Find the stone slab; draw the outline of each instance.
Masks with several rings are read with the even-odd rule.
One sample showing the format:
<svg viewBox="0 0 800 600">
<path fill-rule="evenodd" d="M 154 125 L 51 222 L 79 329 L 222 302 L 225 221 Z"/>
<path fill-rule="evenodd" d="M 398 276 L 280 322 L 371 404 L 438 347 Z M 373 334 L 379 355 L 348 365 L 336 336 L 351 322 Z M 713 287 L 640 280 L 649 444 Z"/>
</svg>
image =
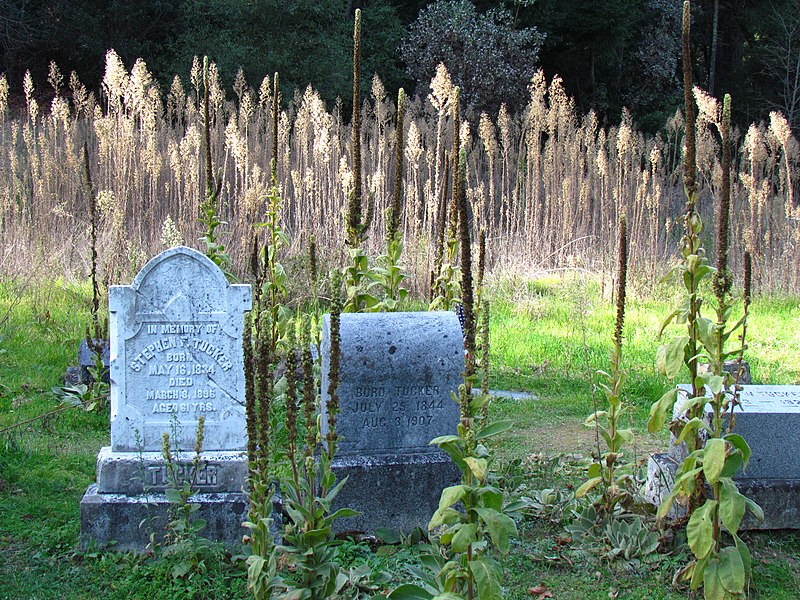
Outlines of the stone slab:
<svg viewBox="0 0 800 600">
<path fill-rule="evenodd" d="M 383 454 L 442 453 L 438 448 L 428 443 L 437 436 L 455 433 L 459 418 L 458 404 L 451 399 L 451 391 L 457 391 L 464 365 L 463 339 L 457 316 L 451 312 L 419 312 L 409 313 L 341 314 L 341 364 L 339 388 L 340 410 L 337 420 L 337 431 L 339 438 L 339 456 L 374 456 Z M 323 315 L 322 358 L 322 435 L 327 433 L 327 409 L 330 362 L 330 316 Z"/>
<path fill-rule="evenodd" d="M 408 455 L 386 455 L 366 457 L 336 457 L 332 466 L 338 480 L 344 477 L 349 478 L 334 502 L 334 509 L 346 507 L 358 510 L 362 513 L 356 517 L 340 519 L 335 524 L 336 532 L 359 532 L 374 536 L 378 527 L 386 527 L 406 533 L 419 526 L 427 531 L 427 525 L 437 508 L 442 488 L 457 484 L 461 473 L 448 456 L 427 453 Z"/>
<path fill-rule="evenodd" d="M 193 449 L 197 419 L 205 415 L 205 450 L 242 450 L 246 448 L 242 336 L 244 312 L 251 308 L 251 286 L 229 284 L 222 271 L 207 257 L 191 248 L 177 247 L 163 252 L 147 263 L 130 286 L 113 286 L 109 289 L 111 406 L 111 447 L 116 452 L 160 451 L 163 432 L 171 432 L 180 450 Z"/>
<path fill-rule="evenodd" d="M 740 395 L 741 405 L 734 410 L 735 420 L 734 432 L 742 435 L 751 447 L 752 453 L 747 469 L 740 475 L 752 479 L 800 479 L 800 453 L 790 450 L 800 448 L 800 385 L 745 385 Z M 686 444 L 674 445 L 674 438 L 669 455 L 677 462 L 681 462 L 687 454 Z M 685 396 L 681 395 L 675 405 L 673 418 L 679 418 L 683 410 Z M 707 416 L 710 424 L 712 414 L 710 406 L 706 406 Z M 689 386 L 683 385 L 679 388 L 686 390 Z"/>
<path fill-rule="evenodd" d="M 135 495 L 145 492 L 162 492 L 172 485 L 166 463 L 161 453 L 155 452 L 127 453 L 115 452 L 108 446 L 102 448 L 98 454 L 97 463 L 97 484 L 99 493 L 111 493 Z M 193 480 L 193 488 L 204 493 L 242 492 L 248 475 L 248 463 L 246 453 L 237 451 L 210 451 L 202 453 L 199 468 L 195 469 L 192 461 L 193 455 L 186 453 L 177 459 L 176 473 L 180 483 L 186 480 Z"/>
<path fill-rule="evenodd" d="M 741 478 L 734 480 L 740 492 L 757 503 L 764 511 L 764 521 L 758 521 L 748 510 L 742 522 L 741 530 L 800 529 L 800 478 L 790 479 L 775 479 Z M 643 494 L 648 501 L 657 506 L 671 490 L 674 483 L 675 475 L 679 464 L 666 454 L 652 454 L 648 463 L 648 475 Z M 686 508 L 674 503 L 667 517 L 675 518 L 686 515 Z M 706 493 L 711 494 L 710 487 Z"/>
<path fill-rule="evenodd" d="M 150 535 L 154 532 L 156 541 L 163 540 L 166 525 L 169 519 L 169 504 L 163 494 L 152 494 L 136 496 L 98 493 L 97 484 L 91 484 L 80 503 L 81 525 L 81 544 L 84 549 L 91 544 L 116 550 L 125 551 L 130 550 L 143 551 L 150 542 Z M 246 496 L 242 493 L 223 493 L 219 494 L 196 494 L 189 502 L 200 504 L 196 517 L 207 522 L 206 528 L 199 534 L 205 538 L 222 542 L 233 548 L 238 548 L 247 530 L 240 525 L 246 520 L 248 505 Z"/>
</svg>

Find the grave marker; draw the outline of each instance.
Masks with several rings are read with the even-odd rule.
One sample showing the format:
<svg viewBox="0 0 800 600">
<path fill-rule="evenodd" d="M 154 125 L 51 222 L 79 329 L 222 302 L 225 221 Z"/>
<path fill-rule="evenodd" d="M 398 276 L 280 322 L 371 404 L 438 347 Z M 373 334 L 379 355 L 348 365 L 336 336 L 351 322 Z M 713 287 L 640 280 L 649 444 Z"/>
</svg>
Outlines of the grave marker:
<svg viewBox="0 0 800 600">
<path fill-rule="evenodd" d="M 156 531 L 165 524 L 167 503 L 163 493 L 169 484 L 166 465 L 161 453 L 164 432 L 170 434 L 171 447 L 177 451 L 177 479 L 192 479 L 199 493 L 191 500 L 201 505 L 199 517 L 209 522 L 203 536 L 232 543 L 240 541 L 247 503 L 242 490 L 247 472 L 242 335 L 244 312 L 251 309 L 251 291 L 249 285 L 230 285 L 221 270 L 210 259 L 190 248 L 178 247 L 163 252 L 148 262 L 130 286 L 112 286 L 109 295 L 110 326 L 111 444 L 98 453 L 97 482 L 90 487 L 81 503 L 82 542 L 93 540 L 102 545 L 116 539 L 118 549 L 143 548 L 149 540 L 148 532 L 137 527 L 143 517 L 157 515 Z M 202 460 L 198 470 L 191 465 L 198 419 L 202 414 L 205 420 Z"/>
<path fill-rule="evenodd" d="M 800 528 L 800 456 L 795 450 L 800 447 L 800 385 L 744 385 L 740 395 L 741 406 L 735 408 L 735 425 L 733 432 L 743 436 L 751 448 L 752 453 L 746 470 L 737 474 L 735 480 L 741 492 L 761 505 L 766 517 L 763 522 L 755 521 L 749 513 L 743 523 L 743 529 L 767 529 Z M 655 454 L 650 457 L 645 496 L 657 505 L 671 488 L 675 471 L 687 454 L 686 445 L 672 443 L 667 454 Z M 677 418 L 681 413 L 685 399 L 678 398 L 672 418 Z M 706 406 L 706 419 L 710 426 L 713 415 L 710 405 Z M 678 386 L 685 390 L 689 386 Z"/>
<path fill-rule="evenodd" d="M 377 527 L 386 527 L 408 531 L 416 526 L 425 527 L 438 505 L 441 490 L 458 479 L 458 470 L 444 452 L 428 443 L 435 437 L 456 433 L 460 410 L 449 394 L 458 389 L 464 367 L 463 338 L 458 320 L 452 312 L 421 312 L 415 313 L 348 314 L 341 315 L 341 373 L 339 386 L 340 412 L 337 418 L 338 452 L 332 466 L 337 478 L 348 477 L 348 481 L 337 498 L 336 507 L 347 506 L 363 513 L 358 517 L 340 520 L 339 529 L 374 533 Z M 327 433 L 328 376 L 330 367 L 330 319 L 326 314 L 323 319 L 322 360 L 322 435 Z"/>
</svg>

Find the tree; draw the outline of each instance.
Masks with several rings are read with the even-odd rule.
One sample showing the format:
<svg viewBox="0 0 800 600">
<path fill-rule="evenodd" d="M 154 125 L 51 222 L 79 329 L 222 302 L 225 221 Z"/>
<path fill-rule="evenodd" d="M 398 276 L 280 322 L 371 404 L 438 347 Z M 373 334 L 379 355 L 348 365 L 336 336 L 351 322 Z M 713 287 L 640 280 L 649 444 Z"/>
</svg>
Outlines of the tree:
<svg viewBox="0 0 800 600">
<path fill-rule="evenodd" d="M 782 112 L 795 130 L 800 126 L 800 15 L 794 2 L 785 2 L 780 5 L 773 5 L 766 23 L 762 39 L 762 50 L 763 70 L 766 79 L 775 85 L 773 97 L 764 96 L 763 100 L 771 107 Z"/>
<path fill-rule="evenodd" d="M 410 75 L 418 81 L 427 81 L 433 78 L 437 65 L 444 62 L 455 85 L 460 86 L 462 97 L 466 103 L 482 110 L 495 110 L 504 102 L 511 104 L 525 100 L 528 82 L 535 72 L 539 49 L 544 38 L 535 27 L 515 29 L 513 15 L 505 9 L 494 8 L 480 14 L 469 0 L 438 0 L 420 12 L 401 47 L 401 56 Z"/>
</svg>

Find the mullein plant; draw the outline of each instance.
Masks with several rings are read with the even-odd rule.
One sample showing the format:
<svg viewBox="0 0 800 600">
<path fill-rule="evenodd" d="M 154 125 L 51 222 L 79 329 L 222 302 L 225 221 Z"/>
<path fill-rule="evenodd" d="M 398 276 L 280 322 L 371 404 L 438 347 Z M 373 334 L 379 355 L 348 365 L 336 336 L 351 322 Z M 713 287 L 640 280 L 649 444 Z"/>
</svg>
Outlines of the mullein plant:
<svg viewBox="0 0 800 600">
<path fill-rule="evenodd" d="M 251 554 L 247 557 L 248 573 L 248 589 L 257 600 L 271 598 L 277 574 L 277 562 L 272 531 L 272 502 L 275 490 L 269 476 L 269 436 L 270 430 L 269 409 L 272 392 L 272 384 L 270 364 L 271 360 L 269 345 L 262 342 L 262 323 L 259 313 L 260 302 L 256 293 L 253 311 L 246 315 L 243 338 L 246 422 L 248 438 L 248 478 L 247 483 L 249 507 L 247 521 L 242 524 L 249 532 L 243 539 Z M 254 259 L 250 262 L 256 268 L 256 280 L 258 280 L 258 244 L 253 247 Z"/>
<path fill-rule="evenodd" d="M 680 248 L 682 260 L 674 270 L 683 280 L 688 297 L 666 320 L 661 331 L 673 321 L 686 324 L 688 331 L 659 348 L 657 361 L 660 372 L 673 378 L 685 363 L 692 376 L 692 390 L 686 396 L 682 411 L 684 418 L 669 423 L 679 442 L 686 441 L 691 452 L 677 470 L 672 490 L 663 500 L 657 514 L 662 520 L 676 501 L 688 504 L 687 541 L 695 558 L 676 574 L 676 580 L 688 582 L 693 590 L 703 586 L 706 599 L 745 598 L 751 574 L 751 557 L 747 547 L 737 533 L 748 508 L 757 518 L 764 518 L 760 507 L 738 491 L 733 477 L 747 465 L 751 450 L 742 436 L 732 432 L 734 407 L 738 405 L 739 385 L 735 375 L 723 369 L 726 359 L 741 357 L 744 349 L 744 329 L 747 313 L 729 329 L 728 323 L 735 305 L 731 296 L 732 279 L 728 267 L 728 223 L 730 207 L 730 96 L 725 96 L 721 114 L 712 100 L 699 94 L 705 118 L 718 127 L 723 150 L 722 183 L 718 204 L 716 236 L 717 252 L 716 267 L 710 265 L 699 238 L 703 223 L 696 209 L 696 193 L 694 146 L 695 113 L 690 116 L 691 91 L 686 93 L 687 109 L 687 136 L 684 180 L 688 199 L 684 234 Z M 648 429 L 653 433 L 662 428 L 681 391 L 673 388 L 651 407 Z M 715 319 L 704 317 L 701 312 L 703 301 L 698 291 L 700 282 L 709 277 L 715 298 Z M 685 82 L 691 90 L 688 56 L 690 6 L 688 0 L 684 5 L 684 60 Z M 738 331 L 741 343 L 738 348 L 727 350 L 727 341 Z M 708 364 L 708 370 L 701 373 L 697 366 L 700 360 Z M 746 281 L 745 304 L 749 304 L 750 282 Z M 733 539 L 733 545 L 724 545 L 725 539 Z M 711 497 L 706 497 L 707 485 L 711 490 Z M 710 408 L 711 422 L 707 417 Z"/>
<path fill-rule="evenodd" d="M 200 206 L 199 223 L 205 227 L 205 232 L 202 238 L 206 246 L 206 255 L 223 270 L 229 280 L 236 280 L 231 271 L 232 266 L 230 256 L 226 253 L 225 246 L 220 242 L 217 231 L 220 226 L 225 224 L 218 215 L 219 196 L 222 185 L 222 179 L 215 178 L 212 165 L 211 146 L 211 134 L 209 64 L 208 57 L 204 57 L 203 66 L 203 84 L 204 88 L 203 111 L 203 120 L 205 149 L 205 199 Z"/>
<path fill-rule="evenodd" d="M 460 92 L 459 87 L 454 87 L 452 94 L 453 130 L 452 167 L 452 190 L 446 239 L 437 276 L 433 284 L 432 300 L 429 306 L 429 310 L 452 310 L 457 303 L 462 303 L 462 289 L 460 280 L 463 280 L 463 262 L 461 267 L 455 264 L 459 253 L 459 237 L 458 233 L 461 219 L 465 218 L 461 213 L 459 206 L 459 198 L 464 191 L 465 182 L 461 180 L 461 168 L 466 169 L 466 156 L 462 156 L 460 138 L 459 98 Z"/>
<path fill-rule="evenodd" d="M 597 459 L 589 466 L 589 479 L 576 490 L 576 497 L 581 498 L 600 485 L 601 493 L 593 508 L 599 524 L 604 525 L 616 515 L 619 506 L 626 507 L 632 499 L 630 465 L 622 462 L 624 446 L 633 441 L 633 430 L 622 428 L 622 418 L 628 411 L 621 391 L 628 375 L 621 369 L 623 330 L 625 312 L 628 254 L 627 221 L 622 215 L 619 225 L 618 258 L 618 274 L 616 296 L 616 315 L 612 350 L 610 356 L 611 372 L 597 371 L 600 380 L 598 386 L 606 397 L 606 407 L 602 410 L 595 409 L 586 421 L 586 425 L 595 428 L 597 439 Z M 607 449 L 602 450 L 600 444 L 601 436 Z"/>
<path fill-rule="evenodd" d="M 407 277 L 400 262 L 403 251 L 402 233 L 400 229 L 402 214 L 402 199 L 403 163 L 404 153 L 403 120 L 405 106 L 405 91 L 401 88 L 398 93 L 395 165 L 394 189 L 392 203 L 387 212 L 386 241 L 386 253 L 377 258 L 378 266 L 373 269 L 374 282 L 369 286 L 382 289 L 383 297 L 379 303 L 375 305 L 374 310 L 384 310 L 388 312 L 395 312 L 408 295 L 408 290 L 401 286 Z"/>
<path fill-rule="evenodd" d="M 100 315 L 101 295 L 98 271 L 98 254 L 97 250 L 98 238 L 99 214 L 96 195 L 89 162 L 88 145 L 84 141 L 83 150 L 83 158 L 87 192 L 89 199 L 90 225 L 91 268 L 90 276 L 92 286 L 91 329 L 87 325 L 86 336 L 87 345 L 92 353 L 93 361 L 93 367 L 88 368 L 92 379 L 89 392 L 89 403 L 86 409 L 91 410 L 95 407 L 105 404 L 110 391 L 109 384 L 103 381 L 107 371 L 103 359 L 108 336 L 108 320 L 101 325 Z"/>
<path fill-rule="evenodd" d="M 369 260 L 361 246 L 364 241 L 374 213 L 374 197 L 369 193 L 366 213 L 363 212 L 363 199 L 362 180 L 360 87 L 361 83 L 360 63 L 361 59 L 361 10 L 356 8 L 355 13 L 353 44 L 353 101 L 352 124 L 352 147 L 353 181 L 349 192 L 346 222 L 346 238 L 350 263 L 344 270 L 344 276 L 346 291 L 346 300 L 344 306 L 345 312 L 359 312 L 373 309 L 378 303 L 378 299 L 369 293 L 366 288 L 373 278 L 369 266 Z"/>
<path fill-rule="evenodd" d="M 170 546 L 175 547 L 183 542 L 194 541 L 200 541 L 198 535 L 205 528 L 206 524 L 205 520 L 193 518 L 199 509 L 199 504 L 189 502 L 190 497 L 195 493 L 195 487 L 199 470 L 203 467 L 201 456 L 204 438 L 205 417 L 201 415 L 198 419 L 196 428 L 194 454 L 188 478 L 183 476 L 179 473 L 183 470 L 179 464 L 180 456 L 177 450 L 173 453 L 170 443 L 170 433 L 164 432 L 162 436 L 162 455 L 165 461 L 169 486 L 164 492 L 171 508 L 171 517 L 167 527 L 167 540 Z M 174 426 L 173 436 L 177 441 L 178 433 Z"/>
<path fill-rule="evenodd" d="M 439 541 L 447 553 L 447 562 L 440 566 L 438 577 L 442 593 L 449 598 L 486 599 L 502 598 L 502 568 L 487 552 L 492 545 L 503 554 L 509 551 L 510 538 L 517 535 L 516 524 L 507 512 L 512 508 L 504 504 L 502 491 L 490 484 L 490 451 L 484 444 L 486 439 L 512 428 L 511 420 L 489 423 L 484 409 L 489 401 L 488 393 L 473 395 L 472 390 L 478 377 L 476 363 L 476 330 L 471 259 L 470 233 L 464 184 L 466 163 L 455 152 L 453 169 L 459 216 L 459 244 L 461 252 L 461 289 L 463 293 L 465 353 L 465 368 L 458 395 L 452 394 L 461 409 L 457 434 L 438 437 L 431 442 L 449 454 L 462 473 L 461 483 L 443 489 L 437 510 L 427 526 L 430 530 L 439 532 Z M 434 598 L 433 593 L 418 586 L 406 585 L 395 591 L 392 597 L 414 592 L 418 598 Z M 485 381 L 488 371 L 488 344 L 484 344 L 482 366 Z M 488 340 L 488 305 L 484 310 L 483 337 Z M 460 503 L 462 510 L 455 508 Z"/>
<path fill-rule="evenodd" d="M 292 467 L 292 477 L 285 487 L 284 508 L 288 518 L 281 545 L 277 548 L 289 568 L 281 574 L 277 588 L 281 590 L 277 597 L 287 599 L 304 598 L 319 600 L 334 597 L 347 582 L 337 561 L 337 548 L 342 542 L 334 538 L 333 525 L 336 519 L 358 515 L 355 511 L 344 507 L 332 512 L 332 504 L 347 478 L 337 482 L 331 467 L 337 449 L 336 416 L 339 411 L 338 391 L 340 355 L 340 315 L 343 308 L 340 273 L 334 272 L 332 280 L 331 329 L 331 358 L 327 408 L 328 432 L 315 460 L 314 454 L 317 438 L 317 429 L 314 424 L 314 406 L 316 398 L 309 345 L 308 324 L 301 325 L 303 346 L 302 355 L 304 386 L 303 399 L 307 432 L 304 453 L 299 453 L 296 446 L 298 439 L 296 411 L 292 409 L 292 418 L 287 420 L 287 427 L 294 429 L 288 434 L 291 440 L 289 457 Z M 287 389 L 287 406 L 297 401 L 296 385 L 293 378 Z M 289 354 L 297 353 L 294 348 Z"/>
</svg>

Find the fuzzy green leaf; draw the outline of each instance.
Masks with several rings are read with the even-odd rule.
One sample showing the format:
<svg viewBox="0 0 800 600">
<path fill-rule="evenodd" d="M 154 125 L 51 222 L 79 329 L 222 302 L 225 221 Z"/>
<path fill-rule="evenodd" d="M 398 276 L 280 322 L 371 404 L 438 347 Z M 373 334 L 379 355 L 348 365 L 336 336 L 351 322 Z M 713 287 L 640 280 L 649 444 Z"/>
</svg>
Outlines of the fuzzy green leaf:
<svg viewBox="0 0 800 600">
<path fill-rule="evenodd" d="M 706 443 L 704 451 L 703 469 L 705 477 L 709 484 L 713 485 L 717 483 L 725 465 L 726 453 L 726 443 L 723 439 L 713 438 Z"/>
<path fill-rule="evenodd" d="M 481 440 L 512 429 L 514 424 L 512 420 L 501 420 L 503 421 L 498 421 L 487 426 L 478 432 L 475 437 L 476 440 Z"/>
<path fill-rule="evenodd" d="M 740 554 L 736 547 L 730 546 L 722 549 L 719 554 L 719 561 L 718 576 L 725 590 L 733 594 L 739 594 L 743 593 L 745 585 L 745 568 Z"/>
<path fill-rule="evenodd" d="M 713 531 L 713 516 L 718 504 L 716 500 L 707 500 L 706 503 L 694 511 L 690 518 L 686 528 L 689 547 L 697 558 L 704 558 L 711 551 L 714 542 Z"/>
<path fill-rule="evenodd" d="M 764 514 L 762 509 L 756 502 L 749 498 L 745 497 L 745 502 L 748 508 L 758 521 L 764 521 Z"/>
<path fill-rule="evenodd" d="M 751 576 L 752 568 L 752 559 L 748 547 L 737 535 L 733 534 L 736 547 L 741 557 L 745 571 L 745 577 L 749 580 Z"/>
<path fill-rule="evenodd" d="M 591 478 L 585 482 L 576 490 L 575 495 L 576 498 L 581 498 L 586 495 L 589 491 L 598 485 L 602 482 L 602 477 L 597 476 Z"/>
<path fill-rule="evenodd" d="M 657 433 L 664 425 L 666 421 L 666 416 L 669 409 L 675 402 L 679 389 L 674 387 L 668 391 L 656 402 L 651 406 L 647 428 L 650 433 Z"/>
<path fill-rule="evenodd" d="M 662 346 L 658 348 L 656 360 L 659 373 L 670 378 L 674 377 L 679 373 L 684 361 L 684 350 L 689 340 L 689 336 L 684 335 L 674 339 Z"/>
<path fill-rule="evenodd" d="M 469 490 L 468 486 L 462 485 L 455 485 L 443 489 L 440 497 L 439 506 L 439 510 L 442 510 L 453 505 L 462 500 Z"/>
<path fill-rule="evenodd" d="M 486 476 L 487 468 L 487 459 L 470 457 L 465 457 L 464 461 L 467 464 L 471 471 L 478 481 L 483 482 Z"/>
<path fill-rule="evenodd" d="M 723 478 L 721 492 L 719 500 L 720 504 L 720 517 L 724 525 L 728 531 L 734 533 L 738 531 L 740 525 L 745 512 L 746 505 L 744 496 L 738 490 L 735 484 L 731 479 Z"/>
<path fill-rule="evenodd" d="M 477 541 L 477 524 L 473 523 L 471 524 L 465 524 L 461 525 L 451 540 L 451 548 L 453 552 L 460 553 L 466 552 L 470 544 Z"/>
<path fill-rule="evenodd" d="M 740 434 L 731 433 L 724 436 L 724 439 L 734 447 L 740 451 L 741 451 L 743 462 L 745 469 L 751 455 L 751 449 L 745 440 Z"/>
<path fill-rule="evenodd" d="M 725 600 L 725 591 L 719 576 L 719 559 L 713 558 L 707 564 L 703 574 L 704 596 L 704 600 Z"/>
<path fill-rule="evenodd" d="M 488 557 L 484 556 L 469 562 L 469 567 L 475 579 L 478 593 L 476 597 L 480 600 L 502 600 L 503 596 L 500 580 L 502 576 L 502 572 L 497 563 Z"/>
<path fill-rule="evenodd" d="M 404 584 L 394 589 L 387 597 L 393 600 L 431 600 L 434 596 L 429 592 L 418 586 L 410 584 Z"/>
<path fill-rule="evenodd" d="M 509 537 L 517 535 L 517 527 L 513 520 L 508 516 L 490 508 L 474 508 L 473 510 L 479 515 L 481 519 L 486 525 L 493 543 L 503 554 L 507 553 L 509 549 Z"/>
</svg>

